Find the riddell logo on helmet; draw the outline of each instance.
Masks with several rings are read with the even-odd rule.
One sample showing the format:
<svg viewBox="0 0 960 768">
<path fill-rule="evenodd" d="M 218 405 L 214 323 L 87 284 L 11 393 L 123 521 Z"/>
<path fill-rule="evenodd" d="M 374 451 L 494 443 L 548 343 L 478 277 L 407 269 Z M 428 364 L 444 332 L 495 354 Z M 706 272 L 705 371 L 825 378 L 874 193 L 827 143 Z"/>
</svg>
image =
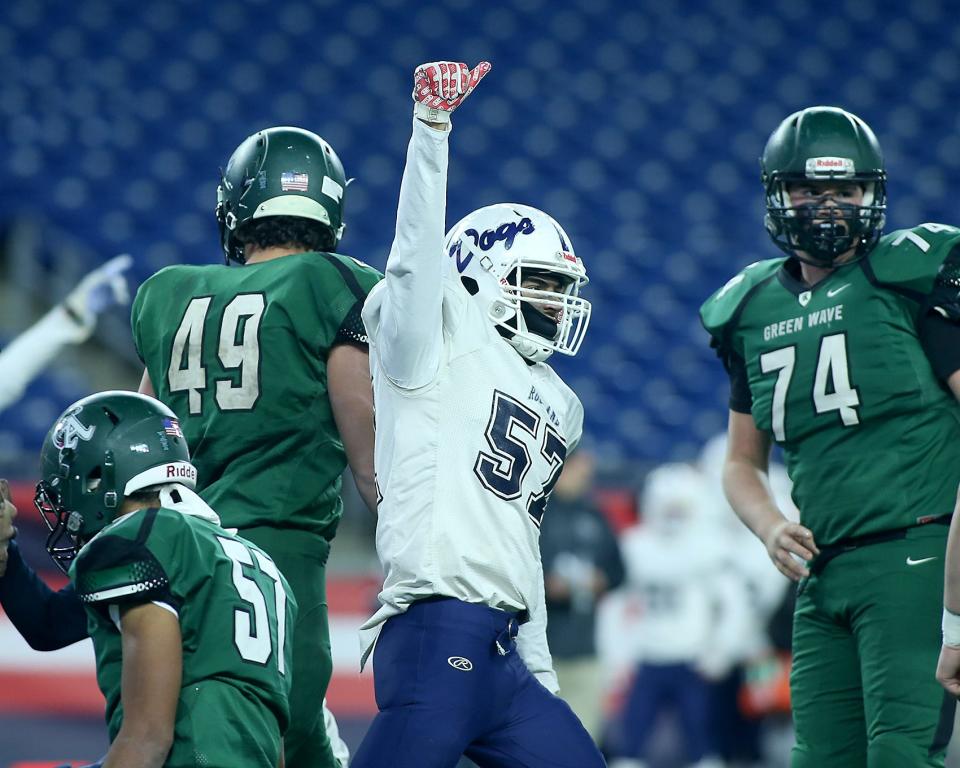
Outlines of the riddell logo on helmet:
<svg viewBox="0 0 960 768">
<path fill-rule="evenodd" d="M 805 166 L 805 172 L 808 177 L 814 177 L 824 175 L 832 176 L 841 175 L 851 175 L 855 173 L 855 163 L 851 158 L 831 157 L 815 157 L 807 159 Z"/>
<path fill-rule="evenodd" d="M 193 466 L 186 464 L 168 464 L 166 467 L 166 477 L 169 479 L 184 478 L 196 481 L 197 474 L 196 470 Z"/>
</svg>

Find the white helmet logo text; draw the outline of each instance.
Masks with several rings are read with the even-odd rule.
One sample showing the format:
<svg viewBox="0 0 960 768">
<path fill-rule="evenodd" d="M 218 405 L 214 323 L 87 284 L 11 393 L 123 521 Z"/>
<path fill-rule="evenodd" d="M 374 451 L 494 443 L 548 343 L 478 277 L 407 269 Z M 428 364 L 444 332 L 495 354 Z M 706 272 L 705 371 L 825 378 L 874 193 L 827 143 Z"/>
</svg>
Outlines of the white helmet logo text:
<svg viewBox="0 0 960 768">
<path fill-rule="evenodd" d="M 76 448 L 79 440 L 90 441 L 96 429 L 95 425 L 88 426 L 81 423 L 77 417 L 79 410 L 66 416 L 55 426 L 53 437 L 53 445 L 61 451 Z"/>
</svg>

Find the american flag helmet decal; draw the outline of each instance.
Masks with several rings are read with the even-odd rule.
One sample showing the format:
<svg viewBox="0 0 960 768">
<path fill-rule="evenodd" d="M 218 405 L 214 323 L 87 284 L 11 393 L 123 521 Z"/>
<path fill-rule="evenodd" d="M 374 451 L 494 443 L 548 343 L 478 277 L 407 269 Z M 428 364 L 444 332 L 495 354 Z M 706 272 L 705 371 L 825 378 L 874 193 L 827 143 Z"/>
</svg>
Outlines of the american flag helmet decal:
<svg viewBox="0 0 960 768">
<path fill-rule="evenodd" d="M 290 171 L 281 173 L 281 191 L 308 191 L 309 177 L 306 172 Z"/>
<path fill-rule="evenodd" d="M 180 438 L 184 437 L 180 427 L 179 421 L 168 417 L 164 417 L 163 420 L 164 433 L 171 436 Z"/>
</svg>

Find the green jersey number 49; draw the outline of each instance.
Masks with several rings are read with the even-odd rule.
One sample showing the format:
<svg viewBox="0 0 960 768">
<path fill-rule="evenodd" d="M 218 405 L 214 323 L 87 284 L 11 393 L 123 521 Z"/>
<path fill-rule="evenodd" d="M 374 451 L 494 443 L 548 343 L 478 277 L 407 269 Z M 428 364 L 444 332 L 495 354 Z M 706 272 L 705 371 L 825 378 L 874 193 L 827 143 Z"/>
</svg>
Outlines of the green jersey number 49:
<svg viewBox="0 0 960 768">
<path fill-rule="evenodd" d="M 239 384 L 228 378 L 216 381 L 215 401 L 220 410 L 251 410 L 260 395 L 259 378 L 260 354 L 259 329 L 266 302 L 263 293 L 246 293 L 235 296 L 225 307 L 219 329 L 217 352 L 219 360 L 225 370 L 238 370 Z M 206 322 L 212 296 L 193 298 L 189 303 L 174 337 L 167 378 L 171 393 L 187 390 L 190 415 L 199 415 L 202 409 L 201 393 L 207 388 L 207 374 L 202 355 Z"/>
</svg>

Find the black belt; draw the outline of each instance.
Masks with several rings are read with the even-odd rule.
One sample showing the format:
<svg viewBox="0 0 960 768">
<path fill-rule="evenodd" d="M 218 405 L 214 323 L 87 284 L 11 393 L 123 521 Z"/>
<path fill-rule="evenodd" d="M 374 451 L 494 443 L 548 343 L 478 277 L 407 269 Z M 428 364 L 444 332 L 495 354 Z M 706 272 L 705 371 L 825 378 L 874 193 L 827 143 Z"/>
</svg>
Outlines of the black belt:
<svg viewBox="0 0 960 768">
<path fill-rule="evenodd" d="M 831 560 L 842 554 L 862 547 L 906 538 L 908 532 L 916 528 L 931 524 L 949 526 L 952 518 L 952 513 L 948 513 L 915 525 L 893 530 L 842 539 L 834 544 L 821 547 L 820 552 L 809 565 L 811 575 L 819 575 Z"/>
</svg>

